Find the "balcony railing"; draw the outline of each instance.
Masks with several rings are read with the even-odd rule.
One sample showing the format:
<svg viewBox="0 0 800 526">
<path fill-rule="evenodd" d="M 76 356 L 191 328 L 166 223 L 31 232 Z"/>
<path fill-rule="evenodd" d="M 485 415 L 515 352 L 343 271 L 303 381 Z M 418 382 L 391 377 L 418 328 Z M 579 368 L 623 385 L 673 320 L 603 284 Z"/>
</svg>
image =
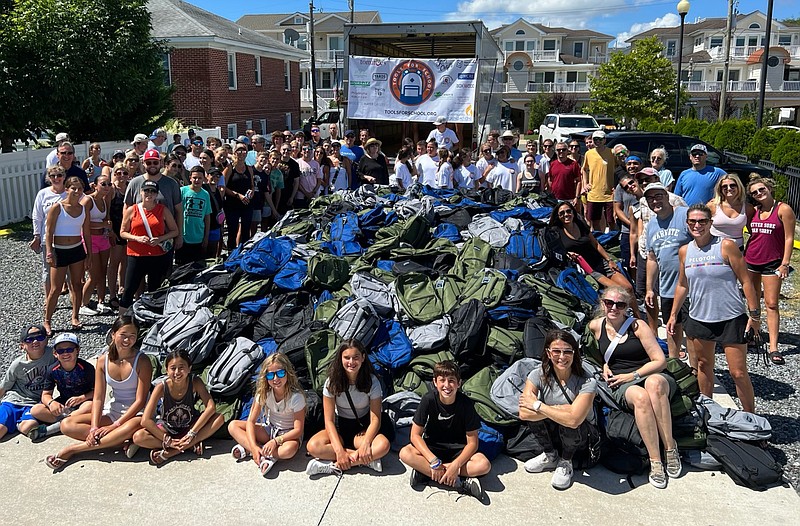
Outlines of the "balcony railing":
<svg viewBox="0 0 800 526">
<path fill-rule="evenodd" d="M 691 93 L 704 92 L 717 92 L 721 91 L 722 81 L 683 81 L 681 84 L 684 89 Z M 728 88 L 728 93 L 739 92 L 756 92 L 760 89 L 758 81 L 752 80 L 744 81 L 729 81 Z M 773 89 L 768 82 L 766 86 L 766 91 L 777 92 L 800 92 L 800 81 L 784 81 L 778 89 Z"/>
<path fill-rule="evenodd" d="M 517 51 L 505 51 L 503 56 L 507 59 L 511 55 L 517 53 L 523 53 L 530 57 L 533 62 L 555 62 L 559 61 L 560 50 L 539 50 Z"/>
<path fill-rule="evenodd" d="M 747 59 L 754 53 L 764 46 L 733 46 L 731 49 L 731 58 L 741 60 Z M 724 47 L 715 47 L 707 50 L 712 60 L 724 60 L 725 52 Z M 785 48 L 792 58 L 800 58 L 800 46 L 796 45 L 791 46 L 773 46 Z"/>
<path fill-rule="evenodd" d="M 336 50 L 330 49 L 328 50 L 315 50 L 314 55 L 317 68 L 318 67 L 343 67 L 344 55 L 344 50 Z M 310 69 L 310 52 L 308 52 L 308 57 L 301 60 L 301 68 L 306 69 Z"/>
<path fill-rule="evenodd" d="M 337 90 L 333 89 L 324 89 L 318 88 L 317 93 L 318 99 L 332 100 L 335 98 Z M 300 92 L 301 98 L 301 102 L 312 102 L 312 92 L 311 88 L 301 88 Z"/>
<path fill-rule="evenodd" d="M 551 93 L 555 92 L 576 93 L 589 93 L 589 82 L 563 82 L 539 83 L 531 81 L 527 83 L 527 91 L 522 91 L 519 86 L 509 82 L 504 85 L 504 93 L 536 93 L 540 92 Z"/>
</svg>

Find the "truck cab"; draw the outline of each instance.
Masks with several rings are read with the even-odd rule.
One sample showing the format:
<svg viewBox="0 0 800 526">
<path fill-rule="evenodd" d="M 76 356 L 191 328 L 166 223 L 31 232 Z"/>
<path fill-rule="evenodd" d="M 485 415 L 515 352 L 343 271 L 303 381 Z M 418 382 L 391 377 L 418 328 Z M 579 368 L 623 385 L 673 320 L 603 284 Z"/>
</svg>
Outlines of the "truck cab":
<svg viewBox="0 0 800 526">
<path fill-rule="evenodd" d="M 554 141 L 558 141 L 562 140 L 566 141 L 570 139 L 570 134 L 579 132 L 599 130 L 601 128 L 593 116 L 584 114 L 548 114 L 539 129 L 539 141 L 546 139 L 550 139 Z"/>
</svg>

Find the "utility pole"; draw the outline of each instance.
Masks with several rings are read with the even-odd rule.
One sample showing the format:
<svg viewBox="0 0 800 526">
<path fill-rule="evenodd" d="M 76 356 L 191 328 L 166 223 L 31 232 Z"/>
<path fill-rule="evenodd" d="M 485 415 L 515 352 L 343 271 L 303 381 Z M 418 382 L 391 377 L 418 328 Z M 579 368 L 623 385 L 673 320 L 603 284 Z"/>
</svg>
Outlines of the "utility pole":
<svg viewBox="0 0 800 526">
<path fill-rule="evenodd" d="M 762 55 L 762 64 L 759 93 L 759 99 L 757 115 L 757 128 L 760 129 L 763 125 L 763 115 L 764 115 L 766 80 L 768 68 L 769 51 L 771 43 L 771 30 L 773 11 L 773 0 L 769 0 L 768 5 L 766 27 L 765 44 Z"/>
<path fill-rule="evenodd" d="M 734 0 L 728 0 L 728 14 L 726 26 L 726 33 L 724 42 L 725 48 L 725 52 L 722 87 L 721 86 L 719 104 L 718 121 L 723 121 L 726 117 L 725 112 L 726 108 L 727 90 L 729 79 L 730 51 L 732 32 L 732 25 L 734 13 Z"/>
<path fill-rule="evenodd" d="M 348 0 L 348 2 L 350 13 L 350 23 L 353 24 L 354 22 L 354 0 Z"/>
<path fill-rule="evenodd" d="M 313 113 L 312 117 L 316 119 L 318 115 L 317 98 L 316 73 L 315 54 L 315 47 L 314 43 L 315 39 L 314 32 L 314 9 L 313 0 L 309 1 L 309 32 L 310 54 L 310 80 L 312 91 L 312 109 Z"/>
</svg>

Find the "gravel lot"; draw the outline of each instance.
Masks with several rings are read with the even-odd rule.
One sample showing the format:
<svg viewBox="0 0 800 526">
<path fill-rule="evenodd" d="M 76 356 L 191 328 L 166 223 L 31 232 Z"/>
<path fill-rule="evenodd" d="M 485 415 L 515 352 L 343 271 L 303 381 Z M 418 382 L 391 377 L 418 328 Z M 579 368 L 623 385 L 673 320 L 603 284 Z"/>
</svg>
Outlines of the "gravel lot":
<svg viewBox="0 0 800 526">
<path fill-rule="evenodd" d="M 750 374 L 755 388 L 757 412 L 770 419 L 774 432 L 770 445 L 771 454 L 784 466 L 788 478 L 796 489 L 800 490 L 800 285 L 797 271 L 792 276 L 782 289 L 780 348 L 787 361 L 786 366 L 767 366 L 755 363 L 757 356 L 751 355 L 749 360 Z M 0 373 L 4 373 L 10 363 L 19 353 L 19 327 L 24 323 L 41 323 L 44 296 L 40 282 L 40 258 L 27 248 L 31 237 L 30 225 L 14 225 L 11 235 L 0 236 L 0 266 L 3 270 L 0 280 Z M 84 357 L 95 355 L 104 344 L 104 337 L 114 319 L 110 315 L 82 319 L 84 327 L 80 334 Z M 53 328 L 56 332 L 68 329 L 70 321 L 68 297 L 62 296 L 53 320 Z M 717 354 L 716 373 L 728 392 L 735 395 L 734 383 L 727 372 L 727 364 L 723 354 Z M 799 258 L 796 252 L 794 266 L 800 268 Z"/>
</svg>

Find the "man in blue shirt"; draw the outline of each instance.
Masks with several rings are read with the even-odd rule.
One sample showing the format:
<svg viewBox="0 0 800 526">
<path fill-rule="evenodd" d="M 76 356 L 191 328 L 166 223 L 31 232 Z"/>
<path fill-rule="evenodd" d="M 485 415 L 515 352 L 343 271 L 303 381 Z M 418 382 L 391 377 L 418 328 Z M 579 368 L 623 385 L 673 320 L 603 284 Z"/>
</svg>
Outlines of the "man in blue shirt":
<svg viewBox="0 0 800 526">
<path fill-rule="evenodd" d="M 683 171 L 678 178 L 674 191 L 675 194 L 681 196 L 686 202 L 688 206 L 699 203 L 705 204 L 714 197 L 714 188 L 717 182 L 727 173 L 723 170 L 707 164 L 707 147 L 702 144 L 695 144 L 690 151 L 690 159 L 693 167 Z"/>
<path fill-rule="evenodd" d="M 355 130 L 346 130 L 344 137 L 344 142 L 341 146 L 340 153 L 343 157 L 350 159 L 352 166 L 352 174 L 357 174 L 358 162 L 364 154 L 363 147 L 355 145 Z M 351 179 L 351 189 L 356 189 L 359 185 L 358 177 L 352 176 Z"/>
</svg>

